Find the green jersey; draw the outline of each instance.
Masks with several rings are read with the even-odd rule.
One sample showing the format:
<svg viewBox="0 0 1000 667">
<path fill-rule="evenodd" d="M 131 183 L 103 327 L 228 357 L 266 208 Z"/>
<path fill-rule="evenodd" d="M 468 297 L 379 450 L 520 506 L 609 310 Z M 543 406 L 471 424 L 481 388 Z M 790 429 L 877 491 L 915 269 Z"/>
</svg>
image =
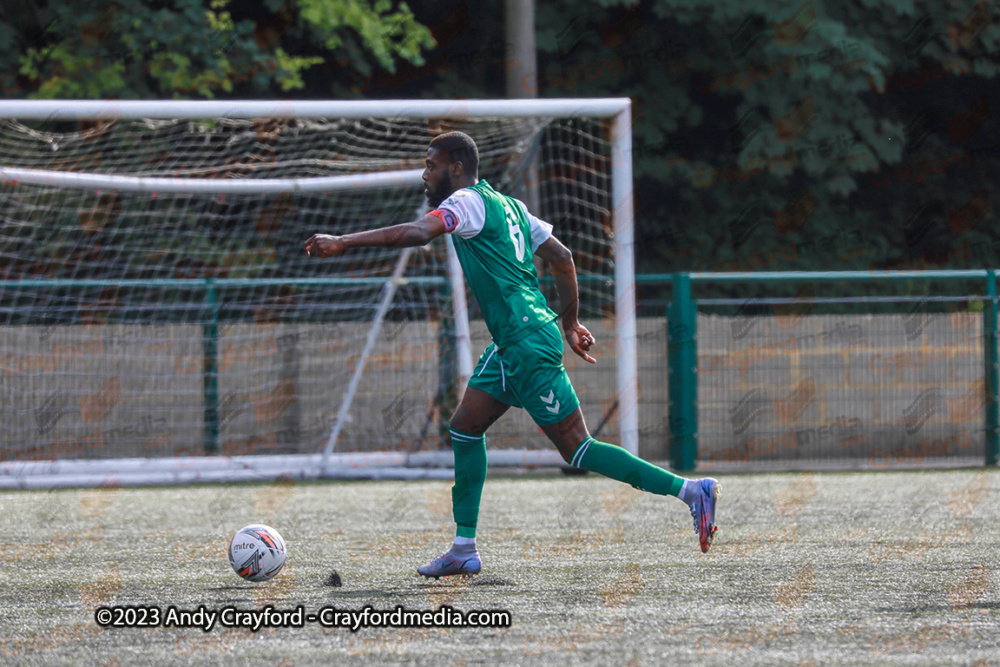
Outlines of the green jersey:
<svg viewBox="0 0 1000 667">
<path fill-rule="evenodd" d="M 532 259 L 536 248 L 551 236 L 552 226 L 530 214 L 520 201 L 497 192 L 484 180 L 480 180 L 476 185 L 456 191 L 440 205 L 439 212 L 448 232 L 452 233 L 458 259 L 482 310 L 486 325 L 497 347 L 502 350 L 557 318 L 539 289 L 537 276 Z"/>
</svg>

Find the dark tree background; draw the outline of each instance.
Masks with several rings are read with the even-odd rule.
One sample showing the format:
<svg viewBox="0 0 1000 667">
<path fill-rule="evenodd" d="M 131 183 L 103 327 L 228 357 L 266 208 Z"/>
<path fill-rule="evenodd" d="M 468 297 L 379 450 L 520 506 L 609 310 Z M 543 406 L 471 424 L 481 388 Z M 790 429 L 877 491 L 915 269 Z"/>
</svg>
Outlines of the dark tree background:
<svg viewBox="0 0 1000 667">
<path fill-rule="evenodd" d="M 997 265 L 1000 242 L 994 214 L 1000 145 L 996 115 L 1000 104 L 995 80 L 1000 59 L 1000 8 L 982 1 L 917 1 L 773 2 L 649 0 L 641 2 L 537 0 L 536 25 L 539 71 L 523 80 L 524 89 L 543 97 L 629 96 L 633 101 L 638 270 L 642 271 L 978 268 Z M 411 3 L 349 0 L 101 2 L 56 1 L 0 8 L 0 69 L 4 97 L 141 98 L 316 98 L 504 97 L 504 73 L 511 60 L 500 1 L 420 0 Z"/>
</svg>

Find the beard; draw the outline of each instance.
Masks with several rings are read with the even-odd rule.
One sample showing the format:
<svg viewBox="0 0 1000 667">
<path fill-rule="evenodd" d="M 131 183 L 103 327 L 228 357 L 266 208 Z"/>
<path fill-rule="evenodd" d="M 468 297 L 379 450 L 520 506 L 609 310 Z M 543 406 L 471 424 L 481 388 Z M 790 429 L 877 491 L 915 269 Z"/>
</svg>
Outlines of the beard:
<svg viewBox="0 0 1000 667">
<path fill-rule="evenodd" d="M 427 201 L 431 208 L 435 209 L 456 190 L 449 173 L 445 173 L 435 188 L 427 193 Z"/>
</svg>

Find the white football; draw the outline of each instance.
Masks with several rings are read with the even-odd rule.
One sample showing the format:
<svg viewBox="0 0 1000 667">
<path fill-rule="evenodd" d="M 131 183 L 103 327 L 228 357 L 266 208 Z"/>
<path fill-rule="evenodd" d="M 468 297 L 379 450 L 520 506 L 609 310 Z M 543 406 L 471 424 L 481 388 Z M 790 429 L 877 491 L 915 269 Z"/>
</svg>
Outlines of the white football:
<svg viewBox="0 0 1000 667">
<path fill-rule="evenodd" d="M 235 572 L 244 579 L 255 582 L 268 581 L 280 571 L 286 560 L 287 552 L 284 540 L 275 529 L 265 525 L 255 524 L 244 527 L 235 534 L 229 546 L 229 561 Z"/>
</svg>

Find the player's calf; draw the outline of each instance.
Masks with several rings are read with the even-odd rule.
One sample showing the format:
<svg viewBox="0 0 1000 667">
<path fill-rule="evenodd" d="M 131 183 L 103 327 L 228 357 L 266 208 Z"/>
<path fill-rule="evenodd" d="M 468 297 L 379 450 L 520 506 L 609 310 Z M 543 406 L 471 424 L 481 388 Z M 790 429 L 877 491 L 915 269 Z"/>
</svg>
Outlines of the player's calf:
<svg viewBox="0 0 1000 667">
<path fill-rule="evenodd" d="M 638 489 L 661 495 L 671 495 L 677 497 L 689 506 L 699 538 L 702 551 L 707 553 L 717 529 L 715 522 L 715 508 L 720 489 L 715 479 L 689 480 L 640 459 L 620 447 L 598 441 L 588 436 L 579 443 L 569 461 L 570 465 L 627 483 Z"/>
</svg>

